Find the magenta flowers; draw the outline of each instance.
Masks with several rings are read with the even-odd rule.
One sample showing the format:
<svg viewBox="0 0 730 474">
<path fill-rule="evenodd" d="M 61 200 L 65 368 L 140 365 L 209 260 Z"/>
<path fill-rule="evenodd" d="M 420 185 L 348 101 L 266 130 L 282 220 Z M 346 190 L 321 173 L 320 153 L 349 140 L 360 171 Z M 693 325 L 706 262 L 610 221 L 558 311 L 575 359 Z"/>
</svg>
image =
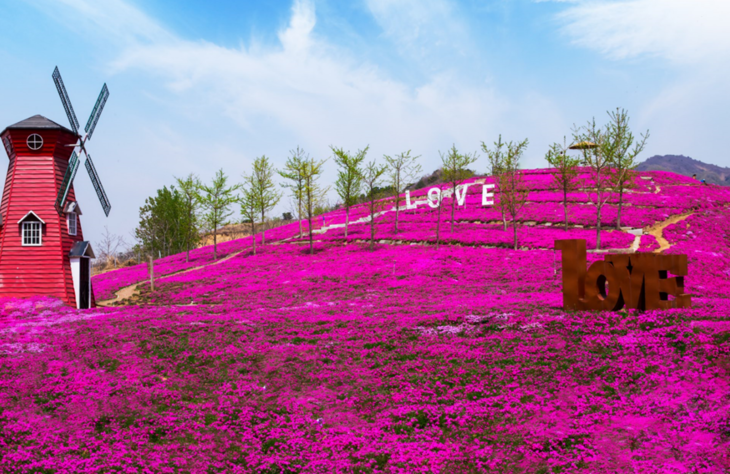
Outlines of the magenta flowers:
<svg viewBox="0 0 730 474">
<path fill-rule="evenodd" d="M 319 234 L 314 256 L 295 241 L 296 225 L 266 235 L 279 242 L 250 255 L 247 238 L 218 246 L 231 259 L 159 280 L 153 293 L 144 287 L 142 305 L 75 311 L 47 298 L 0 301 L 0 470 L 12 472 L 240 472 L 297 473 L 630 472 L 721 473 L 730 469 L 730 304 L 726 288 L 730 270 L 728 192 L 709 187 L 708 194 L 696 193 L 696 201 L 654 207 L 693 215 L 663 230 L 671 251 L 688 254 L 687 288 L 693 295 L 693 308 L 657 312 L 565 313 L 562 309 L 560 262 L 549 239 L 593 231 L 574 227 L 567 233 L 538 220 L 519 229 L 523 250 L 500 249 L 499 226 L 486 219 L 460 219 L 454 233 L 443 232 L 448 244 L 437 251 L 428 245 L 435 216 L 420 207 L 405 214 L 404 232 L 393 236 L 388 212 L 377 218 L 378 239 L 401 244 L 378 245 L 373 253 L 358 243 L 345 244 L 337 226 Z M 641 182 L 638 192 L 659 196 L 674 187 L 694 189 L 682 179 L 656 173 L 654 184 Z M 655 238 L 616 231 L 605 234 L 616 248 L 658 246 Z M 122 282 L 134 282 L 136 268 L 101 276 L 109 292 Z M 167 275 L 187 266 L 172 257 L 158 266 Z M 206 249 L 200 249 L 188 269 L 211 263 Z M 468 206 L 459 212 L 493 212 Z M 537 187 L 545 173 L 530 174 Z"/>
</svg>

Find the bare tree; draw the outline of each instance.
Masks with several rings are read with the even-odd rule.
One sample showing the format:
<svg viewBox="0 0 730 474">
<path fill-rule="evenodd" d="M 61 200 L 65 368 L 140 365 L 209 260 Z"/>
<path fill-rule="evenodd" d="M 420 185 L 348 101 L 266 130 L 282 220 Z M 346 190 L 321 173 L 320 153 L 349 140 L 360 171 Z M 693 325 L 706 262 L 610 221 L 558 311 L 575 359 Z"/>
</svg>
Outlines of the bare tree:
<svg viewBox="0 0 730 474">
<path fill-rule="evenodd" d="M 453 144 L 452 147 L 446 154 L 439 152 L 442 161 L 443 181 L 450 183 L 451 193 L 451 227 L 450 232 L 453 233 L 454 225 L 454 214 L 457 201 L 457 187 L 459 183 L 471 175 L 467 167 L 478 159 L 477 153 L 469 154 L 460 154 Z"/>
<path fill-rule="evenodd" d="M 383 176 L 387 170 L 386 165 L 379 165 L 373 160 L 365 166 L 362 176 L 363 187 L 365 192 L 365 196 L 368 201 L 370 216 L 371 239 L 370 246 L 370 251 L 374 251 L 374 243 L 375 229 L 374 224 L 377 193 L 377 188 L 382 184 L 381 181 Z"/>
<path fill-rule="evenodd" d="M 527 138 L 521 142 L 514 143 L 509 141 L 506 146 L 507 148 L 503 163 L 503 171 L 500 175 L 499 187 L 500 199 L 503 203 L 504 207 L 511 217 L 514 237 L 514 249 L 517 250 L 517 216 L 527 201 L 529 193 L 529 189 L 524 182 L 524 175 L 520 168 L 520 160 L 529 142 Z"/>
<path fill-rule="evenodd" d="M 392 157 L 388 155 L 384 155 L 384 159 L 388 168 L 388 180 L 393 190 L 396 210 L 394 233 L 398 233 L 400 195 L 411 182 L 415 181 L 422 172 L 421 165 L 415 162 L 421 155 L 413 156 L 410 155 L 411 151 L 409 149 L 407 152 L 398 154 Z"/>
<path fill-rule="evenodd" d="M 630 129 L 628 112 L 624 109 L 618 109 L 614 112 L 608 112 L 609 120 L 604 133 L 605 137 L 604 153 L 611 166 L 611 183 L 614 191 L 619 193 L 618 208 L 616 228 L 620 230 L 623 199 L 624 191 L 632 186 L 635 176 L 635 170 L 638 165 L 637 156 L 644 150 L 649 134 L 649 129 L 636 140 Z"/>
<path fill-rule="evenodd" d="M 345 227 L 345 239 L 348 235 L 349 213 L 351 206 L 357 203 L 357 199 L 362 185 L 362 164 L 369 148 L 367 145 L 364 150 L 360 150 L 354 155 L 339 148 L 331 147 L 334 154 L 334 161 L 339 167 L 337 180 L 335 184 L 335 188 L 344 205 L 346 214 Z"/>
<path fill-rule="evenodd" d="M 504 167 L 505 155 L 503 150 L 504 144 L 501 139 L 501 135 L 499 135 L 498 141 L 494 143 L 494 149 L 490 150 L 484 142 L 481 143 L 482 149 L 487 155 L 489 166 L 488 174 L 492 177 L 499 186 L 501 179 L 501 175 L 504 171 Z M 507 231 L 507 223 L 506 218 L 507 210 L 500 194 L 500 199 L 498 203 L 502 218 L 503 224 L 503 230 Z"/>
<path fill-rule="evenodd" d="M 567 200 L 567 193 L 578 188 L 578 167 L 580 160 L 567 155 L 567 146 L 564 138 L 564 143 L 562 146 L 558 143 L 553 143 L 545 157 L 546 160 L 554 170 L 553 177 L 553 183 L 558 190 L 562 191 L 563 195 L 564 219 L 564 230 L 568 231 Z"/>
<path fill-rule="evenodd" d="M 299 222 L 299 238 L 303 235 L 302 219 L 303 217 L 303 205 L 305 186 L 304 174 L 306 165 L 307 158 L 303 150 L 298 147 L 290 152 L 290 156 L 287 160 L 283 169 L 279 171 L 280 176 L 289 181 L 280 185 L 291 190 L 291 195 L 296 202 L 297 218 Z"/>
<path fill-rule="evenodd" d="M 323 171 L 323 165 L 328 160 L 316 160 L 311 157 L 306 157 L 303 162 L 302 171 L 303 186 L 302 190 L 303 204 L 307 216 L 309 227 L 309 232 L 310 254 L 314 254 L 313 247 L 313 230 L 312 219 L 315 208 L 322 200 L 329 188 L 324 188 L 317 182 Z"/>
<path fill-rule="evenodd" d="M 600 249 L 601 242 L 600 237 L 601 228 L 602 210 L 610 197 L 609 190 L 612 184 L 611 163 L 606 153 L 607 146 L 605 134 L 596 124 L 594 118 L 585 125 L 581 127 L 574 126 L 573 135 L 574 144 L 571 149 L 582 150 L 582 163 L 587 169 L 590 178 L 584 182 L 583 188 L 587 195 L 590 204 L 596 207 L 597 215 L 597 236 L 596 249 Z M 591 193 L 595 189 L 595 198 Z"/>
<path fill-rule="evenodd" d="M 261 217 L 262 241 L 262 246 L 265 246 L 265 230 L 266 214 L 272 210 L 276 204 L 280 201 L 282 194 L 276 190 L 273 178 L 275 171 L 272 165 L 267 157 L 264 155 L 254 160 L 252 173 L 249 175 L 244 175 L 244 184 L 249 194 L 249 198 L 253 199 L 255 206 Z"/>
<path fill-rule="evenodd" d="M 104 231 L 101 236 L 101 240 L 97 244 L 97 249 L 99 253 L 99 258 L 104 259 L 108 267 L 113 261 L 116 268 L 116 259 L 118 252 L 127 245 L 122 235 L 113 234 L 109 231 L 108 226 L 104 226 Z"/>
</svg>

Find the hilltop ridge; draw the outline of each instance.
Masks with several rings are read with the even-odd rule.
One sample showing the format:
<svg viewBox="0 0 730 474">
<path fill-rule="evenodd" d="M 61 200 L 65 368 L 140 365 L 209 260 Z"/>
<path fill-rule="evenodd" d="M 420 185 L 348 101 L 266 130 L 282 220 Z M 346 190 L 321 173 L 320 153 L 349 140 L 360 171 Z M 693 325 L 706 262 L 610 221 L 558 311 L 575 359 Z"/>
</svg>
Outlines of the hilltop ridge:
<svg viewBox="0 0 730 474">
<path fill-rule="evenodd" d="M 655 155 L 640 163 L 637 168 L 638 171 L 667 171 L 690 177 L 696 173 L 698 181 L 703 179 L 709 184 L 715 184 L 725 186 L 730 186 L 730 168 L 710 164 L 682 155 Z"/>
</svg>

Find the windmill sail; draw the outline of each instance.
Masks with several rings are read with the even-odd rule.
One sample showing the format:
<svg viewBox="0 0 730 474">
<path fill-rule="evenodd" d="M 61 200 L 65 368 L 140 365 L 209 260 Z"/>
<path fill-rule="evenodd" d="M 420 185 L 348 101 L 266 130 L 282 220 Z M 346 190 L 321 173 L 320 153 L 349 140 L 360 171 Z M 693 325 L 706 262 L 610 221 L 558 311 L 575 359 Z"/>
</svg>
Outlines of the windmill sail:
<svg viewBox="0 0 730 474">
<path fill-rule="evenodd" d="M 90 115 L 84 130 L 87 132 L 87 140 L 91 140 L 90 139 L 96 126 L 105 104 L 109 96 L 109 92 L 106 83 L 105 83 L 102 88 L 95 105 Z"/>
<path fill-rule="evenodd" d="M 79 166 L 79 160 L 75 150 L 69 160 L 67 169 L 60 187 L 58 193 L 55 205 L 55 207 L 59 215 L 62 214 L 64 205 Z"/>
<path fill-rule="evenodd" d="M 91 156 L 87 154 L 86 159 L 85 166 L 106 216 L 108 217 L 111 207 L 111 205 L 104 190 L 95 168 L 91 160 Z"/>
<path fill-rule="evenodd" d="M 71 127 L 76 134 L 78 134 L 79 127 L 79 123 L 74 111 L 64 84 L 59 71 L 58 67 L 56 67 L 52 76 L 66 113 Z"/>
</svg>

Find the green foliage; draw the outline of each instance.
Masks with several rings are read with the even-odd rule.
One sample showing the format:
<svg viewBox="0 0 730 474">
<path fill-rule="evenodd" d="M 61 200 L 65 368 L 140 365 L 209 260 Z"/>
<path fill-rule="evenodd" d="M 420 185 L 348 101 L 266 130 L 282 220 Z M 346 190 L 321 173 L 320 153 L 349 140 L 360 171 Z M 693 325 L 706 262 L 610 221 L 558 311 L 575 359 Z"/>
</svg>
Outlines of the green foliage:
<svg viewBox="0 0 730 474">
<path fill-rule="evenodd" d="M 577 179 L 580 160 L 567 155 L 567 147 L 564 142 L 562 146 L 558 143 L 553 143 L 547 153 L 545 158 L 549 165 L 554 169 L 553 182 L 556 188 L 563 192 L 564 222 L 564 228 L 567 232 L 568 221 L 567 216 L 567 193 L 577 188 L 579 183 Z"/>
<path fill-rule="evenodd" d="M 398 224 L 400 204 L 400 194 L 405 191 L 406 187 L 419 176 L 422 171 L 421 165 L 416 162 L 421 155 L 413 156 L 410 155 L 411 151 L 407 151 L 393 156 L 384 155 L 384 159 L 386 163 L 389 186 L 394 198 L 396 210 L 395 223 L 395 233 L 398 233 Z"/>
<path fill-rule="evenodd" d="M 189 253 L 191 246 L 195 246 L 199 242 L 198 221 L 198 211 L 199 207 L 198 190 L 200 186 L 200 182 L 199 178 L 191 173 L 185 179 L 176 178 L 177 184 L 184 199 L 183 204 L 183 209 L 187 218 L 183 226 L 183 233 L 186 245 L 186 262 L 189 261 Z"/>
<path fill-rule="evenodd" d="M 363 150 L 359 150 L 355 155 L 340 148 L 331 147 L 334 156 L 334 160 L 339 168 L 335 188 L 345 208 L 346 213 L 345 228 L 345 237 L 347 237 L 349 221 L 349 210 L 351 206 L 357 203 L 357 197 L 363 184 L 362 179 L 362 164 L 369 149 L 367 145 Z"/>
<path fill-rule="evenodd" d="M 144 204 L 140 209 L 140 220 L 135 233 L 136 238 L 140 241 L 143 251 L 156 257 L 160 255 L 165 256 L 185 251 L 187 245 L 197 243 L 198 237 L 198 224 L 197 217 L 194 213 L 190 213 L 186 196 L 172 185 L 170 188 L 164 187 L 158 190 L 156 195 L 146 199 Z"/>
<path fill-rule="evenodd" d="M 202 220 L 208 230 L 213 232 L 214 240 L 214 259 L 217 259 L 217 232 L 220 227 L 227 224 L 227 220 L 232 214 L 230 207 L 233 203 L 240 200 L 234 193 L 239 189 L 239 185 L 228 186 L 228 178 L 220 168 L 216 173 L 210 185 L 199 185 L 197 197 L 203 211 Z"/>
<path fill-rule="evenodd" d="M 381 184 L 382 177 L 386 172 L 388 168 L 384 165 L 379 165 L 373 160 L 366 165 L 362 174 L 362 179 L 365 196 L 368 200 L 368 204 L 370 216 L 371 238 L 370 251 L 374 250 L 374 224 L 376 205 L 377 195 L 375 191 L 377 187 Z"/>
<path fill-rule="evenodd" d="M 253 169 L 250 175 L 243 174 L 244 182 L 241 187 L 245 190 L 243 200 L 247 202 L 244 207 L 253 206 L 261 219 L 262 227 L 266 219 L 266 214 L 272 210 L 276 204 L 280 201 L 282 194 L 276 190 L 273 178 L 275 170 L 268 157 L 264 155 L 255 159 L 253 165 Z M 262 245 L 265 244 L 265 234 L 262 229 Z M 256 218 L 252 215 L 243 216 L 252 220 Z"/>
<path fill-rule="evenodd" d="M 291 196 L 294 200 L 296 204 L 297 217 L 299 224 L 300 236 L 302 233 L 302 219 L 304 215 L 303 210 L 303 205 L 305 189 L 305 178 L 306 156 L 303 150 L 298 147 L 290 152 L 290 156 L 287 160 L 283 169 L 278 171 L 279 175 L 286 180 L 281 186 L 290 190 Z"/>
<path fill-rule="evenodd" d="M 477 153 L 469 154 L 459 153 L 454 144 L 452 147 L 446 154 L 439 152 L 442 163 L 443 180 L 450 184 L 452 205 L 451 208 L 451 232 L 453 232 L 454 222 L 454 213 L 457 199 L 456 192 L 458 183 L 468 178 L 471 172 L 466 168 L 478 159 Z"/>
</svg>

